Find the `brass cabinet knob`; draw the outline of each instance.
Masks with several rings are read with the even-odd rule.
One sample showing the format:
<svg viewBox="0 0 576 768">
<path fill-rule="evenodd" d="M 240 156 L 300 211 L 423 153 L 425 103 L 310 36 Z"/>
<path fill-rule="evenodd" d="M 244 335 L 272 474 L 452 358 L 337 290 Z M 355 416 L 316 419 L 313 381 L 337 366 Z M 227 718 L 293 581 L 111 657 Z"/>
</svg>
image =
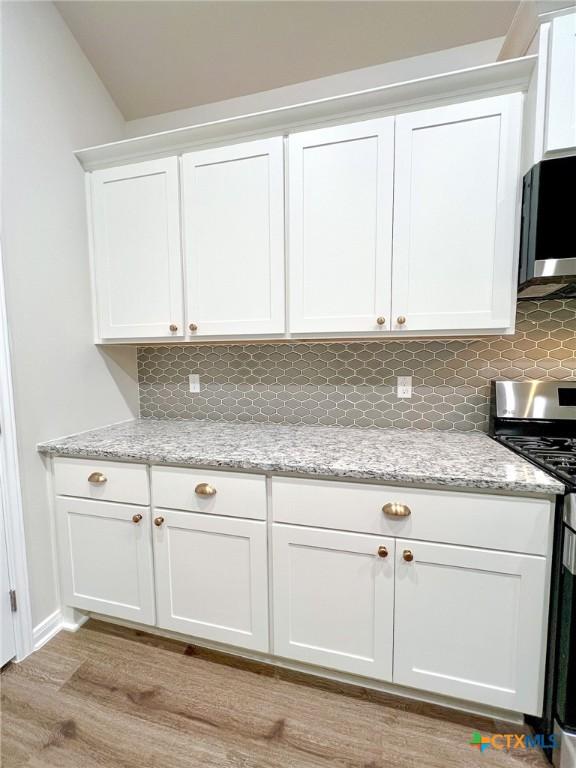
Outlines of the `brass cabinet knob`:
<svg viewBox="0 0 576 768">
<path fill-rule="evenodd" d="M 404 325 L 406 322 L 406 317 L 402 315 L 399 315 L 397 319 L 397 323 L 400 325 Z"/>
<path fill-rule="evenodd" d="M 378 549 L 377 553 L 380 558 L 386 558 L 388 555 L 388 551 L 386 547 L 381 545 Z"/>
<path fill-rule="evenodd" d="M 132 522 L 137 524 L 138 523 L 142 520 L 142 514 L 137 513 L 132 516 Z"/>
<path fill-rule="evenodd" d="M 382 511 L 385 514 L 392 517 L 406 517 L 411 515 L 411 509 L 406 505 L 396 502 L 388 503 L 383 506 Z"/>
<path fill-rule="evenodd" d="M 194 332 L 198 330 L 197 324 L 193 323 L 193 322 L 189 324 L 189 330 L 192 332 Z"/>
<path fill-rule="evenodd" d="M 383 326 L 385 323 L 386 322 L 385 317 L 381 316 L 379 316 L 376 321 L 378 325 Z"/>
<path fill-rule="evenodd" d="M 107 482 L 107 478 L 103 473 L 99 472 L 94 472 L 89 475 L 88 480 L 89 483 L 97 485 L 101 485 Z"/>
<path fill-rule="evenodd" d="M 154 518 L 154 525 L 158 527 L 162 526 L 162 525 L 164 522 L 164 517 L 159 516 L 159 517 Z"/>
<path fill-rule="evenodd" d="M 199 483 L 195 488 L 195 493 L 200 496 L 210 497 L 215 495 L 217 491 L 214 487 L 207 483 Z"/>
<path fill-rule="evenodd" d="M 175 324 L 170 324 L 169 329 L 172 332 L 177 332 L 178 330 L 178 326 Z"/>
<path fill-rule="evenodd" d="M 412 551 L 408 549 L 404 549 L 402 554 L 403 558 L 406 562 L 412 562 L 414 558 Z"/>
</svg>

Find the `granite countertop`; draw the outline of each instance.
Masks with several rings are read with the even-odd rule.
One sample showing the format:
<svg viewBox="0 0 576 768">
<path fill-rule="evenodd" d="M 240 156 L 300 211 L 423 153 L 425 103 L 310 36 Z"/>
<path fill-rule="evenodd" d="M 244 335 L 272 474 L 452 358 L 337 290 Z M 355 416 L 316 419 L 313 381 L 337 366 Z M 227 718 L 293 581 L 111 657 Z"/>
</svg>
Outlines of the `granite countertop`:
<svg viewBox="0 0 576 768">
<path fill-rule="evenodd" d="M 444 486 L 549 495 L 564 492 L 562 484 L 482 433 L 465 433 L 438 431 L 232 423 L 190 420 L 156 420 L 143 419 L 119 423 L 39 444 L 37 449 L 44 454 L 83 458 L 112 459 L 157 464 L 174 464 L 301 474 L 314 476 L 376 480 L 404 484 Z"/>
</svg>

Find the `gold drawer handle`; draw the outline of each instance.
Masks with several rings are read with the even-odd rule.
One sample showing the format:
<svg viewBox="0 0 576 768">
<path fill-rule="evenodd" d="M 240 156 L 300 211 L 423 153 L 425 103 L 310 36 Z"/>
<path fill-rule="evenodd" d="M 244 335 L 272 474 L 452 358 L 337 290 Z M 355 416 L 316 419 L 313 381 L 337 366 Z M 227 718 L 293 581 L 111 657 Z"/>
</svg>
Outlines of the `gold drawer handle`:
<svg viewBox="0 0 576 768">
<path fill-rule="evenodd" d="M 160 517 L 156 517 L 153 522 L 156 527 L 161 527 L 164 522 L 164 517 L 158 516 Z"/>
<path fill-rule="evenodd" d="M 388 555 L 388 551 L 386 547 L 384 546 L 380 546 L 377 551 L 378 556 L 381 558 L 386 558 Z"/>
<path fill-rule="evenodd" d="M 88 480 L 89 483 L 97 485 L 101 485 L 107 482 L 107 478 L 103 473 L 99 472 L 94 472 L 89 475 Z"/>
<path fill-rule="evenodd" d="M 195 488 L 195 493 L 200 496 L 209 497 L 214 496 L 217 492 L 215 488 L 211 485 L 207 483 L 199 483 Z"/>
<path fill-rule="evenodd" d="M 142 519 L 143 515 L 139 513 L 132 515 L 132 522 L 138 524 Z"/>
<path fill-rule="evenodd" d="M 391 502 L 393 503 L 388 503 L 383 506 L 382 511 L 385 514 L 392 517 L 406 517 L 411 515 L 411 509 L 406 505 L 395 502 Z"/>
<path fill-rule="evenodd" d="M 378 325 L 382 326 L 385 325 L 386 320 L 385 319 L 383 316 L 379 316 L 376 321 Z"/>
<path fill-rule="evenodd" d="M 411 550 L 405 549 L 403 552 L 403 557 L 404 561 L 408 562 L 412 562 L 414 558 L 413 554 Z"/>
<path fill-rule="evenodd" d="M 406 322 L 406 317 L 402 315 L 399 315 L 397 319 L 397 323 L 400 325 L 404 325 Z"/>
</svg>

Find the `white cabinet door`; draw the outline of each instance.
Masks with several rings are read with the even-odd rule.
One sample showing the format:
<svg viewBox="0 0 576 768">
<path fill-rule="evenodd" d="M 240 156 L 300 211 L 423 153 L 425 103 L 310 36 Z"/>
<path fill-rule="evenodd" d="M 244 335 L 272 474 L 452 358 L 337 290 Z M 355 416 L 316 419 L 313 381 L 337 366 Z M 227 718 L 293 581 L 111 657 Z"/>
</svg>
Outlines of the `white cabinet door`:
<svg viewBox="0 0 576 768">
<path fill-rule="evenodd" d="M 99 334 L 101 338 L 139 338 L 154 337 L 183 338 L 183 284 L 180 233 L 178 158 L 164 158 L 110 169 L 95 171 L 91 174 L 93 234 L 93 265 Z"/>
<path fill-rule="evenodd" d="M 192 336 L 217 335 L 277 334 L 285 331 L 284 270 L 284 200 L 283 137 L 268 139 L 191 153 L 183 156 L 183 202 L 187 275 L 187 330 Z"/>
<path fill-rule="evenodd" d="M 396 544 L 394 683 L 534 715 L 539 714 L 542 698 L 547 607 L 546 592 L 546 558 L 399 539 Z M 406 561 L 403 552 L 410 552 L 414 560 Z"/>
<path fill-rule="evenodd" d="M 394 199 L 394 239 L 392 313 L 391 330 L 411 332 L 420 331 L 507 328 L 513 325 L 516 272 L 516 223 L 518 219 L 519 161 L 522 94 L 512 94 L 406 114 L 397 118 Z"/>
<path fill-rule="evenodd" d="M 269 651 L 268 634 L 267 547 L 265 522 L 156 509 L 154 531 L 158 624 L 162 628 L 259 651 Z"/>
<path fill-rule="evenodd" d="M 392 239 L 394 118 L 384 118 L 359 123 L 295 134 L 289 137 L 289 221 L 290 307 L 289 331 L 299 333 L 317 332 L 362 333 L 382 332 L 389 328 L 391 251 Z M 378 317 L 386 322 L 378 325 Z"/>
<path fill-rule="evenodd" d="M 66 605 L 152 625 L 155 620 L 153 566 L 149 508 L 106 502 L 60 497 L 56 499 L 57 525 L 63 600 Z"/>
<path fill-rule="evenodd" d="M 576 13 L 570 13 L 553 19 L 551 26 L 551 34 L 549 46 L 549 65 L 547 87 L 545 151 L 574 150 L 576 146 Z"/>
<path fill-rule="evenodd" d="M 394 540 L 390 538 L 275 524 L 273 528 L 274 640 L 274 653 L 279 656 L 382 680 L 391 680 L 392 671 L 394 576 Z"/>
</svg>

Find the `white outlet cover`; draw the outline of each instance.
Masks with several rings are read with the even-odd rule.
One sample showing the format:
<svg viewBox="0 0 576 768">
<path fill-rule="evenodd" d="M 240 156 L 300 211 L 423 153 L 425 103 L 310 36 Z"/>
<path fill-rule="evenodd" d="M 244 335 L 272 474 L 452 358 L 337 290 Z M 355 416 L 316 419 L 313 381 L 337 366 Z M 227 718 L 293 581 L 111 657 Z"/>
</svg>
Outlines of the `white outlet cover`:
<svg viewBox="0 0 576 768">
<path fill-rule="evenodd" d="M 397 398 L 408 399 L 412 397 L 412 376 L 397 376 Z"/>
<path fill-rule="evenodd" d="M 192 393 L 200 393 L 200 378 L 199 374 L 189 374 L 189 391 Z"/>
</svg>

